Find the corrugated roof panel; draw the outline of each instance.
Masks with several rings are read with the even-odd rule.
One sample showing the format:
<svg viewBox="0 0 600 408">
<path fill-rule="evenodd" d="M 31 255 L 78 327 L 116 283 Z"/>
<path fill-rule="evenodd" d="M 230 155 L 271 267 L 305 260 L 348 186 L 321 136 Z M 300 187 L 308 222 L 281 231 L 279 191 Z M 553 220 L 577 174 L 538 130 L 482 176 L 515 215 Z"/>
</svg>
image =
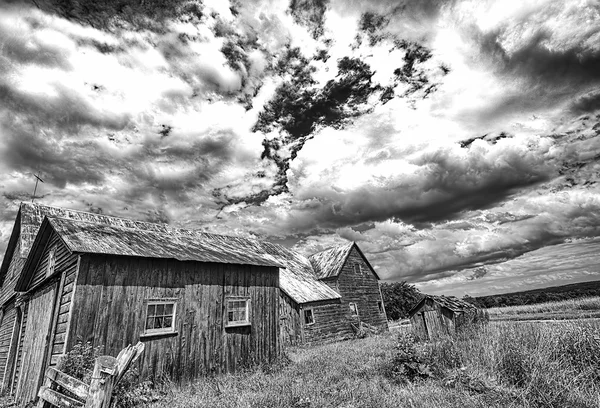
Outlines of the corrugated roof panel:
<svg viewBox="0 0 600 408">
<path fill-rule="evenodd" d="M 287 268 L 280 271 L 280 288 L 294 300 L 298 303 L 304 303 L 337 299 L 341 298 L 341 295 L 321 281 L 317 280 L 310 261 L 305 257 L 285 247 L 271 243 L 263 242 L 262 244 L 266 251 L 284 264 Z"/>
<path fill-rule="evenodd" d="M 285 267 L 280 272 L 280 288 L 298 303 L 340 299 L 340 295 L 326 284 L 319 281 L 312 258 L 319 259 L 318 265 L 324 276 L 335 276 L 336 264 L 339 271 L 352 244 L 342 247 L 342 253 L 335 252 L 336 248 L 313 255 L 310 259 L 280 245 L 234 237 L 203 233 L 198 231 L 180 230 L 176 239 L 171 238 L 172 231 L 178 230 L 165 225 L 132 220 L 105 215 L 32 203 L 21 203 L 21 257 L 27 256 L 43 220 L 47 216 L 52 219 L 54 228 L 62 228 L 62 232 L 71 245 L 80 252 L 108 253 L 154 257 L 170 257 L 176 259 L 202 260 L 207 262 L 246 263 L 259 265 L 276 263 Z M 86 223 L 86 226 L 67 223 L 68 220 Z M 328 251 L 333 251 L 334 259 L 327 260 Z M 201 254 L 193 253 L 201 250 Z"/>
<path fill-rule="evenodd" d="M 71 251 L 75 252 L 176 259 L 183 261 L 189 260 L 194 261 L 283 267 L 282 263 L 278 261 L 272 256 L 266 253 L 259 242 L 248 239 L 210 234 L 189 230 L 170 228 L 163 226 L 158 230 L 147 230 L 131 228 L 125 226 L 93 223 L 91 222 L 59 218 L 48 218 L 51 225 L 60 236 Z"/>
<path fill-rule="evenodd" d="M 318 279 L 323 279 L 337 276 L 340 272 L 343 265 L 354 244 L 351 241 L 350 243 L 334 247 L 312 255 L 309 258 Z"/>
<path fill-rule="evenodd" d="M 433 295 L 429 295 L 426 297 L 430 298 L 441 305 L 453 311 L 458 312 L 477 308 L 473 304 L 469 303 L 458 298 L 453 296 L 447 296 L 441 295 L 437 296 Z"/>
</svg>

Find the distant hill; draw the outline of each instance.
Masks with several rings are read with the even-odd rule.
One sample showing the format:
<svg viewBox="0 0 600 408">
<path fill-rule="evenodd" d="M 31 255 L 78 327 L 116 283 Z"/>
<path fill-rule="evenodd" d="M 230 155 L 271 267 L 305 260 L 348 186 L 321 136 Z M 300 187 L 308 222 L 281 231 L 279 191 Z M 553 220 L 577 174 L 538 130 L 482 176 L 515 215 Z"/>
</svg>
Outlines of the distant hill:
<svg viewBox="0 0 600 408">
<path fill-rule="evenodd" d="M 592 281 L 590 282 L 585 282 L 525 291 L 494 295 L 474 297 L 468 297 L 467 300 L 481 307 L 495 307 L 510 306 L 539 303 L 551 301 L 556 301 L 577 298 L 595 296 L 600 296 L 600 281 Z"/>
</svg>

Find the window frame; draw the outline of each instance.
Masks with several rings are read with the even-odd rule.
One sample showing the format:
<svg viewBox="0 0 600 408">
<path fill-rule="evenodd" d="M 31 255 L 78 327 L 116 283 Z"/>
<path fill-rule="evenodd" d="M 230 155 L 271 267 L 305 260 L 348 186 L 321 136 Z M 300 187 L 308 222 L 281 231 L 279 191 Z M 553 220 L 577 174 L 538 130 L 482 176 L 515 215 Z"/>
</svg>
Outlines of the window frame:
<svg viewBox="0 0 600 408">
<path fill-rule="evenodd" d="M 48 254 L 48 258 L 46 267 L 45 276 L 47 278 L 53 275 L 55 271 L 56 267 L 56 246 L 53 246 L 49 249 Z"/>
<path fill-rule="evenodd" d="M 177 298 L 150 298 L 146 299 L 145 306 L 145 317 L 143 321 L 143 328 L 144 326 L 143 335 L 148 336 L 164 334 L 175 333 L 175 323 L 177 312 Z M 169 304 L 173 305 L 172 317 L 171 326 L 166 328 L 165 327 L 159 328 L 147 329 L 147 322 L 149 317 L 148 312 L 150 306 L 155 305 L 169 305 Z M 166 314 L 161 316 L 167 316 Z M 153 315 L 156 317 L 156 314 Z"/>
<path fill-rule="evenodd" d="M 362 265 L 361 266 L 360 262 L 354 262 L 353 267 L 355 275 L 356 274 L 363 274 Z"/>
<path fill-rule="evenodd" d="M 310 308 L 303 309 L 303 315 L 304 321 L 303 319 L 304 325 L 305 326 L 311 326 L 315 324 L 314 311 L 312 307 Z M 306 312 L 310 312 L 311 320 L 311 322 L 307 322 L 306 316 Z"/>
<path fill-rule="evenodd" d="M 351 314 L 352 317 L 358 317 L 359 315 L 357 303 L 353 302 L 349 302 L 348 304 Z M 353 306 L 355 307 L 352 307 Z"/>
<path fill-rule="evenodd" d="M 225 301 L 225 327 L 227 328 L 238 327 L 251 326 L 252 310 L 252 304 L 250 296 L 226 296 Z M 230 303 L 232 301 L 246 301 L 246 320 L 242 321 L 229 321 Z"/>
</svg>

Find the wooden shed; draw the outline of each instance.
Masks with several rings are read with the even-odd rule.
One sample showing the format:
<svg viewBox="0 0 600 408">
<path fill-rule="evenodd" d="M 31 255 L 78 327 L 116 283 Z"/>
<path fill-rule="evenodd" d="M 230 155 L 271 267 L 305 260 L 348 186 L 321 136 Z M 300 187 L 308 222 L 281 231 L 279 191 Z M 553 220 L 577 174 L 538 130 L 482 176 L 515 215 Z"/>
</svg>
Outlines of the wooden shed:
<svg viewBox="0 0 600 408">
<path fill-rule="evenodd" d="M 165 374 L 176 380 L 193 378 L 203 374 L 234 371 L 238 368 L 275 359 L 279 352 L 279 268 L 283 265 L 264 251 L 259 242 L 240 238 L 222 236 L 109 217 L 99 222 L 45 217 L 14 289 L 21 293 L 16 303 L 21 305 L 21 318 L 9 388 L 21 405 L 35 398 L 45 368 L 57 364 L 59 358 L 79 341 L 90 342 L 104 354 L 115 355 L 123 348 L 140 340 L 146 342 L 146 349 L 139 363 L 139 371 L 144 377 Z"/>
<path fill-rule="evenodd" d="M 452 335 L 464 325 L 470 323 L 484 319 L 485 321 L 486 313 L 469 303 L 452 296 L 439 296 L 427 295 L 408 313 L 414 333 L 419 338 L 432 340 L 447 335 Z"/>
<path fill-rule="evenodd" d="M 281 332 L 280 339 L 283 345 L 323 342 L 340 339 L 352 336 L 357 328 L 365 324 L 378 331 L 387 331 L 388 327 L 386 314 L 378 283 L 379 277 L 356 243 L 348 243 L 306 257 L 286 248 L 271 244 L 264 244 L 270 253 L 278 259 L 286 268 L 281 270 L 280 275 L 281 298 L 280 305 Z"/>
</svg>

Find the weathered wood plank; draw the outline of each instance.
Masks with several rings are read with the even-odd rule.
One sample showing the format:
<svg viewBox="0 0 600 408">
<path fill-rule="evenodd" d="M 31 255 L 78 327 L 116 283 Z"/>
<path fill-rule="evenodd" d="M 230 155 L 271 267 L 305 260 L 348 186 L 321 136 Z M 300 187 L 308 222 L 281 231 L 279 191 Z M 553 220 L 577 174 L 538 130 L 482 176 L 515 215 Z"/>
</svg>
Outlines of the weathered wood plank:
<svg viewBox="0 0 600 408">
<path fill-rule="evenodd" d="M 56 383 L 75 395 L 79 398 L 83 400 L 87 399 L 89 390 L 89 386 L 81 381 L 66 374 L 58 370 L 53 367 L 49 367 L 46 371 L 46 378 Z"/>
<path fill-rule="evenodd" d="M 43 385 L 38 392 L 38 396 L 42 399 L 57 407 L 62 408 L 74 408 L 83 407 L 83 403 L 77 400 L 62 394 Z"/>
</svg>

